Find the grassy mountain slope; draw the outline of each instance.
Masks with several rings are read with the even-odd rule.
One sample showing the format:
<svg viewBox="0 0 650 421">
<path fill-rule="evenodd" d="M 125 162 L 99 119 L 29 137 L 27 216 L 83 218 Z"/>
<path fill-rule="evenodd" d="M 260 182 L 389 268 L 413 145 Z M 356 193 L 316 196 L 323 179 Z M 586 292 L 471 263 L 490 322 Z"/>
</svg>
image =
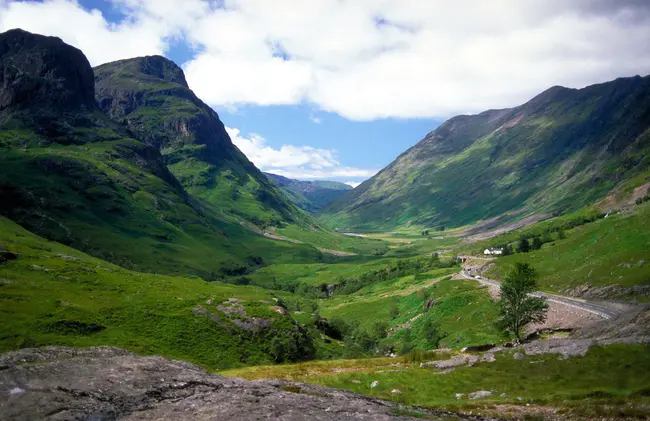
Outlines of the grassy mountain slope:
<svg viewBox="0 0 650 421">
<path fill-rule="evenodd" d="M 549 241 L 538 250 L 500 257 L 490 263 L 487 276 L 501 280 L 516 262 L 527 262 L 538 271 L 540 288 L 547 291 L 567 295 L 571 294 L 593 299 L 604 299 L 650 301 L 650 262 L 649 258 L 650 242 L 650 202 L 645 202 L 619 213 L 610 214 L 607 218 L 601 217 L 593 221 L 568 228 L 584 217 L 580 214 L 548 220 L 525 229 L 476 243 L 458 250 L 462 254 L 480 254 L 485 248 L 497 245 L 510 244 L 515 250 L 521 236 L 545 238 Z M 567 238 L 558 238 L 557 227 L 567 227 L 563 234 Z"/>
<path fill-rule="evenodd" d="M 524 105 L 510 109 L 487 111 L 477 115 L 455 117 L 444 123 L 375 176 L 322 210 L 321 220 L 333 227 L 372 230 L 392 230 L 398 227 L 412 226 L 417 227 L 460 226 L 510 213 L 511 218 L 539 212 L 568 212 L 593 203 L 621 183 L 647 171 L 650 166 L 650 78 L 637 76 L 591 86 L 580 90 L 554 87 L 539 95 Z M 636 178 L 639 185 L 648 181 Z"/>
<path fill-rule="evenodd" d="M 95 68 L 95 90 L 98 104 L 111 118 L 128 126 L 139 140 L 160 150 L 169 168 L 189 193 L 205 200 L 221 212 L 235 215 L 264 228 L 268 226 L 281 226 L 287 223 L 307 224 L 308 218 L 299 210 L 234 146 L 216 112 L 200 100 L 189 88 L 182 71 L 176 64 L 161 56 L 149 56 L 108 63 Z"/>
<path fill-rule="evenodd" d="M 311 213 L 316 212 L 343 194 L 352 189 L 352 187 L 344 183 L 331 181 L 305 181 L 292 179 L 278 175 L 269 173 L 264 173 L 268 178 L 284 192 L 289 199 L 299 207 L 304 210 Z"/>
<path fill-rule="evenodd" d="M 183 278 L 130 271 L 57 243 L 39 237 L 0 216 L 0 318 L 3 322 L 0 331 L 0 351 L 48 345 L 83 346 L 109 345 L 122 347 L 144 354 L 156 354 L 191 361 L 212 369 L 250 364 L 269 363 L 285 359 L 326 358 L 336 353 L 338 346 L 323 342 L 320 332 L 297 322 L 275 302 L 275 298 L 296 302 L 306 301 L 283 292 L 273 293 L 259 288 L 229 285 L 216 282 L 207 283 L 197 278 Z M 282 354 L 278 360 L 278 348 Z"/>
<path fill-rule="evenodd" d="M 167 273 L 196 274 L 206 277 L 226 267 L 264 260 L 311 261 L 320 257 L 320 253 L 312 247 L 269 240 L 242 227 L 239 222 L 222 215 L 218 208 L 190 196 L 167 167 L 165 160 L 157 148 L 134 139 L 132 132 L 111 120 L 95 103 L 92 69 L 82 52 L 63 43 L 60 39 L 31 34 L 18 29 L 0 35 L 0 70 L 4 81 L 0 89 L 0 213 L 36 233 L 129 268 Z"/>
</svg>

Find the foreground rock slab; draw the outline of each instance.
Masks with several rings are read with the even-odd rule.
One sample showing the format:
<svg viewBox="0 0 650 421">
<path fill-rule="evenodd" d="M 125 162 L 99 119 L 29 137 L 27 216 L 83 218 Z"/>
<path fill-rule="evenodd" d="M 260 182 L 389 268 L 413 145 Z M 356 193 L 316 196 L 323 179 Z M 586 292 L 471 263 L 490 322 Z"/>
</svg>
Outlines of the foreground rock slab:
<svg viewBox="0 0 650 421">
<path fill-rule="evenodd" d="M 154 356 L 144 357 L 117 348 L 101 347 L 77 349 L 73 348 L 49 347 L 38 349 L 27 349 L 0 355 L 0 420 L 159 420 L 332 420 L 412 420 L 416 418 L 397 415 L 395 404 L 340 390 L 278 380 L 251 381 L 212 374 L 192 364 Z M 426 411 L 426 419 L 464 419 L 458 415 L 444 411 Z M 469 417 L 465 419 L 481 419 L 476 417 Z"/>
</svg>

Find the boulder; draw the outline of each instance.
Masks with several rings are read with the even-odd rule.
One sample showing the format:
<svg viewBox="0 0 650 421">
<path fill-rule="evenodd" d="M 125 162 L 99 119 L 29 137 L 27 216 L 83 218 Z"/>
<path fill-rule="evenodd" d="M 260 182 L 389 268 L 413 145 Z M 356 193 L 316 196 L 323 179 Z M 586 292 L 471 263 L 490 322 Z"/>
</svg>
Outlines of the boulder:
<svg viewBox="0 0 650 421">
<path fill-rule="evenodd" d="M 475 392 L 468 394 L 468 398 L 473 400 L 477 399 L 481 399 L 487 397 L 492 396 L 493 392 L 491 391 L 478 391 L 476 392 Z"/>
</svg>

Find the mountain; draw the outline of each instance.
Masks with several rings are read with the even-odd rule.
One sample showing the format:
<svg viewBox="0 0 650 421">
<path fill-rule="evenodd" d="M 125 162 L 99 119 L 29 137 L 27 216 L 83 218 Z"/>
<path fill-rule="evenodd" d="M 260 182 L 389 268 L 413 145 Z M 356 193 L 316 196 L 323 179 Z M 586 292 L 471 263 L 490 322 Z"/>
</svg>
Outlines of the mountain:
<svg viewBox="0 0 650 421">
<path fill-rule="evenodd" d="M 142 133 L 136 125 L 133 130 L 112 120 L 97 104 L 93 71 L 83 53 L 55 38 L 32 34 L 21 30 L 11 30 L 0 35 L 0 213 L 35 233 L 128 268 L 167 273 L 196 274 L 206 278 L 225 272 L 240 272 L 248 265 L 260 265 L 265 259 L 312 260 L 320 255 L 313 247 L 269 240 L 245 227 L 246 222 L 233 218 L 215 206 L 219 201 L 207 202 L 192 194 L 197 191 L 217 194 L 226 190 L 204 188 L 215 180 L 215 170 L 197 157 L 206 154 L 223 169 L 222 175 L 241 188 L 241 213 L 252 220 L 259 214 L 259 219 L 269 223 L 283 223 L 303 216 L 231 143 L 227 136 L 210 138 L 205 145 L 194 142 L 195 136 L 165 137 L 165 127 L 146 126 L 152 132 L 148 141 L 141 141 Z M 151 113 L 143 121 L 159 118 L 170 124 L 169 132 L 192 133 L 193 127 L 223 129 L 215 114 L 203 109 L 205 116 L 197 116 L 196 109 L 182 108 L 178 120 L 172 120 L 162 104 L 161 112 L 139 108 L 141 114 Z M 144 58 L 129 63 L 150 63 L 170 82 L 157 78 L 172 92 L 181 90 L 195 102 L 188 89 L 182 87 L 183 78 L 177 67 L 157 58 Z M 150 95 L 141 81 L 123 76 L 139 89 L 135 96 L 150 102 L 168 99 Z M 226 204 L 235 202 L 235 188 L 229 190 Z M 185 174 L 196 174 L 203 182 L 189 182 Z M 99 92 L 110 89 L 104 75 Z M 208 154 L 216 151 L 222 152 L 218 157 Z"/>
<path fill-rule="evenodd" d="M 95 67 L 95 96 L 100 107 L 112 118 L 132 130 L 136 138 L 160 151 L 168 168 L 190 194 L 203 199 L 220 212 L 230 214 L 264 228 L 271 226 L 282 226 L 288 223 L 307 225 L 306 215 L 298 209 L 232 143 L 216 112 L 202 101 L 189 89 L 182 70 L 175 63 L 161 56 L 149 56 L 118 61 Z"/>
<path fill-rule="evenodd" d="M 565 213 L 593 203 L 615 189 L 628 189 L 647 182 L 650 173 L 650 78 L 637 76 L 577 89 L 555 86 L 516 108 L 486 111 L 477 115 L 462 115 L 451 118 L 429 134 L 376 175 L 323 209 L 321 220 L 333 227 L 345 229 L 390 230 L 400 227 L 426 227 L 459 226 L 492 219 L 500 223 L 523 216 Z"/>
<path fill-rule="evenodd" d="M 353 188 L 345 183 L 330 181 L 305 181 L 293 179 L 270 173 L 264 173 L 275 185 L 279 187 L 292 202 L 305 211 L 312 213 L 317 211 L 324 207 L 332 201 Z"/>
</svg>

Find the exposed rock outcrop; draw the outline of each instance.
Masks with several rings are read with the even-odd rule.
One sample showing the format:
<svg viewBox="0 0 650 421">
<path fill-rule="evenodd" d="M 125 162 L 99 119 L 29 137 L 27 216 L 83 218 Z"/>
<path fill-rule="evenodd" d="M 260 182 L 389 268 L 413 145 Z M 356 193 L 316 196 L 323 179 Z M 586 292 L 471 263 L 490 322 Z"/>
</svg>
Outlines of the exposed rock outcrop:
<svg viewBox="0 0 650 421">
<path fill-rule="evenodd" d="M 251 381 L 211 374 L 189 363 L 157 357 L 142 357 L 120 349 L 104 347 L 80 349 L 51 347 L 40 349 L 26 349 L 0 356 L 0 420 L 147 420 L 168 421 L 181 419 L 204 420 L 392 420 L 415 420 L 410 417 L 395 415 L 396 404 L 334 389 L 277 380 Z M 429 419 L 464 419 L 458 415 L 445 411 L 420 410 Z"/>
<path fill-rule="evenodd" d="M 0 111 L 9 107 L 22 108 L 30 107 L 55 109 L 80 107 L 95 108 L 93 72 L 87 59 L 81 51 L 64 43 L 61 39 L 54 37 L 37 36 L 21 29 L 14 29 L 0 34 Z"/>
</svg>

